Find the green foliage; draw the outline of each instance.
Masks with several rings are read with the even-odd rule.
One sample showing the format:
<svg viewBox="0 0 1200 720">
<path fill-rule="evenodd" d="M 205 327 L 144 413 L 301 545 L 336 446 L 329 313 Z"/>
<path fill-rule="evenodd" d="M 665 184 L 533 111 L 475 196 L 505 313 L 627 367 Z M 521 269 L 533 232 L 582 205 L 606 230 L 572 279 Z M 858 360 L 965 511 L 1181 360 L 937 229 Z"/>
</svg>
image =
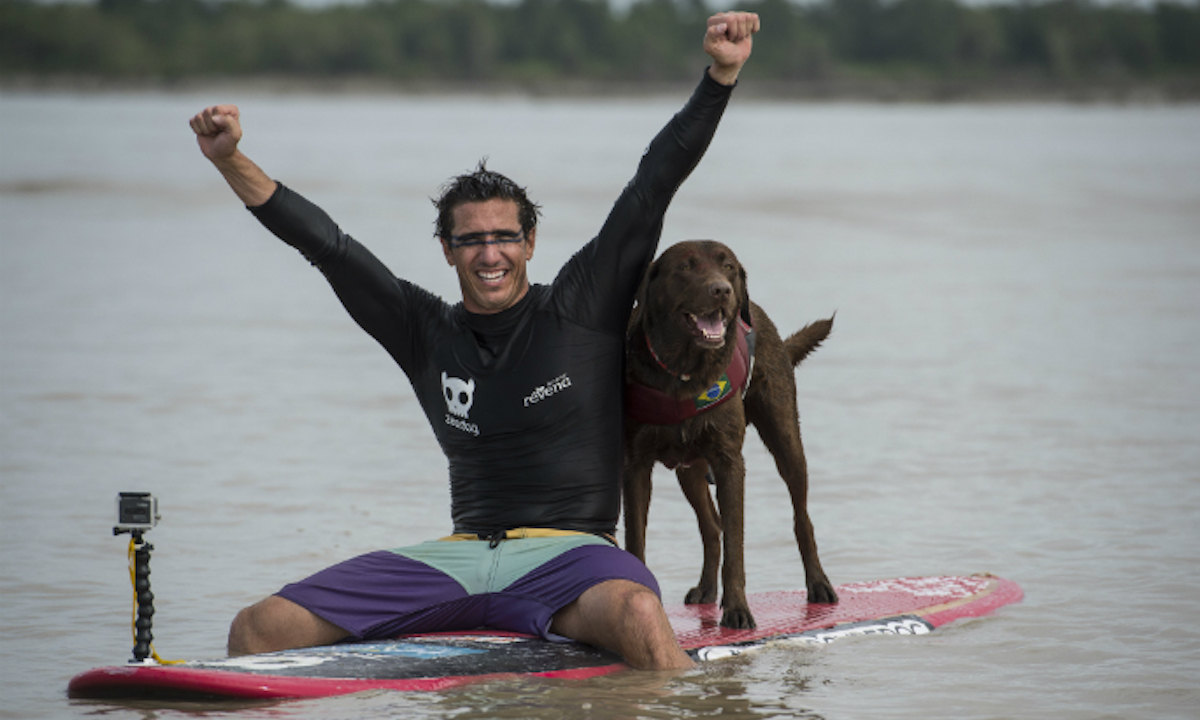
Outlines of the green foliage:
<svg viewBox="0 0 1200 720">
<path fill-rule="evenodd" d="M 605 0 L 523 0 L 504 4 L 475 0 L 375 0 L 365 5 L 304 8 L 279 0 L 100 0 L 94 4 L 43 4 L 27 0 L 0 0 L 0 75 L 84 75 L 136 79 L 270 75 L 473 81 L 565 79 L 624 80 L 676 80 L 693 78 L 705 61 L 700 46 L 707 11 L 701 0 L 638 0 L 626 12 L 616 13 Z M 1020 1 L 1015 4 L 975 6 L 956 0 L 824 0 L 808 5 L 787 0 L 749 0 L 740 7 L 760 13 L 764 24 L 746 75 L 775 81 L 838 77 L 848 68 L 886 73 L 900 67 L 930 78 L 982 77 L 1021 73 L 1061 79 L 1195 75 L 1200 72 L 1200 6 L 1165 0 L 1151 6 L 1097 5 L 1085 0 Z"/>
</svg>

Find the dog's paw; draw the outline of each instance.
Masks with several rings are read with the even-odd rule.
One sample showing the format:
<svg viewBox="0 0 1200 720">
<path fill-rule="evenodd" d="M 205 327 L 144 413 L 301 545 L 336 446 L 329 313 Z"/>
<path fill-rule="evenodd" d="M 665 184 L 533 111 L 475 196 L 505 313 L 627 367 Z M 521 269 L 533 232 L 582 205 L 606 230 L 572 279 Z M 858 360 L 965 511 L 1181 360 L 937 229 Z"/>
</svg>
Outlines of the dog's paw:
<svg viewBox="0 0 1200 720">
<path fill-rule="evenodd" d="M 752 629 L 756 628 L 756 623 L 753 616 L 748 608 L 727 608 L 723 613 L 720 623 L 721 626 L 733 629 Z"/>
<path fill-rule="evenodd" d="M 717 593 L 715 588 L 707 589 L 698 586 L 689 590 L 684 599 L 684 604 L 711 604 L 716 602 Z"/>
<path fill-rule="evenodd" d="M 816 582 L 810 583 L 807 588 L 808 603 L 825 604 L 836 604 L 838 601 L 838 596 L 831 583 L 826 578 Z"/>
</svg>

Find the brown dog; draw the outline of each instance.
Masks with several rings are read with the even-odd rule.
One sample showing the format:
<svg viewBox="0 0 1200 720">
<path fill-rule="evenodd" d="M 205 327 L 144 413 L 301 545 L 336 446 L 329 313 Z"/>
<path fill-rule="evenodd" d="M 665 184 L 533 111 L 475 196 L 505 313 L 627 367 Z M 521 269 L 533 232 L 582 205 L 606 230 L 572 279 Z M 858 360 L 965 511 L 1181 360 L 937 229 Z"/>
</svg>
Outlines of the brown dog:
<svg viewBox="0 0 1200 720">
<path fill-rule="evenodd" d="M 799 429 L 794 368 L 829 335 L 833 319 L 810 324 L 784 341 L 764 311 L 748 299 L 745 271 L 730 248 L 715 241 L 688 241 L 667 249 L 648 269 L 630 322 L 626 351 L 627 418 L 624 499 L 627 550 L 644 560 L 646 523 L 651 489 L 651 471 L 656 461 L 675 468 L 680 485 L 696 513 L 704 548 L 704 564 L 699 584 L 686 595 L 685 603 L 715 602 L 722 534 L 724 538 L 722 626 L 749 629 L 756 625 L 746 600 L 743 549 L 743 497 L 745 474 L 742 452 L 746 424 L 754 424 L 788 487 L 794 510 L 794 531 L 804 567 L 809 603 L 836 603 L 838 598 L 820 563 L 813 528 L 807 512 L 807 467 Z M 713 506 L 706 477 L 711 469 L 720 512 Z M 744 378 L 750 381 L 744 393 L 738 388 Z"/>
</svg>

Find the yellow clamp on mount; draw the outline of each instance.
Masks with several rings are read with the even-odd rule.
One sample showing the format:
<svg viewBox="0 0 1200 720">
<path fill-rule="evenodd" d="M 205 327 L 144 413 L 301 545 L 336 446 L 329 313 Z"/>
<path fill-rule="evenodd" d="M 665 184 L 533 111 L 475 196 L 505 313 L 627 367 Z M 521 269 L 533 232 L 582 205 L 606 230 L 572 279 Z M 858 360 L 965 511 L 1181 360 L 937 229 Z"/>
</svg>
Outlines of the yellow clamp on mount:
<svg viewBox="0 0 1200 720">
<path fill-rule="evenodd" d="M 140 534 L 136 534 L 129 540 L 128 551 L 128 562 L 131 584 L 133 588 L 133 602 L 131 628 L 135 644 L 135 658 L 138 654 L 138 645 L 143 641 L 139 634 L 139 609 L 141 594 L 138 585 L 138 561 L 137 554 L 140 549 L 144 551 L 146 559 L 144 591 L 149 594 L 148 565 L 149 550 L 153 547 L 143 542 L 139 547 Z M 173 664 L 182 664 L 183 660 L 165 660 L 158 655 L 150 639 L 149 626 L 149 616 L 143 616 L 144 635 L 146 636 L 144 652 L 148 652 L 148 657 L 160 664 L 168 665 Z M 144 658 L 137 658 L 138 661 L 144 661 Z"/>
</svg>

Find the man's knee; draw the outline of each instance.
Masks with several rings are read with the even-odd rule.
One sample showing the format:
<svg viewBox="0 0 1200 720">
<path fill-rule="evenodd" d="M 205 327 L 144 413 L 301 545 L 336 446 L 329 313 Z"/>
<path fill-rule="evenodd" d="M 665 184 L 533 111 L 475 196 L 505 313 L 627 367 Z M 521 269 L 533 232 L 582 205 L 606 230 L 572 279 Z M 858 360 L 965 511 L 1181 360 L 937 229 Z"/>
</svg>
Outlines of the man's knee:
<svg viewBox="0 0 1200 720">
<path fill-rule="evenodd" d="M 657 593 L 643 585 L 627 582 L 615 588 L 614 596 L 610 598 L 620 620 L 620 627 L 616 629 L 622 648 L 622 654 L 632 666 L 642 669 L 681 669 L 690 667 L 693 663 L 679 647 L 672 627 Z"/>
<path fill-rule="evenodd" d="M 583 642 L 608 648 L 622 655 L 629 664 L 639 669 L 676 669 L 690 667 L 692 663 L 679 647 L 658 595 L 646 586 L 627 580 L 608 580 L 589 589 L 578 600 L 555 617 L 555 631 Z"/>
<path fill-rule="evenodd" d="M 284 598 L 273 595 L 238 612 L 230 626 L 227 651 L 230 656 L 267 652 L 298 647 L 330 644 L 346 637 L 348 632 L 318 617 L 303 607 Z"/>
<path fill-rule="evenodd" d="M 661 600 L 655 592 L 644 586 L 636 583 L 626 591 L 624 602 L 627 610 L 635 613 L 640 617 L 644 615 L 651 614 L 656 616 L 663 611 Z"/>
<path fill-rule="evenodd" d="M 234 618 L 230 626 L 227 644 L 227 652 L 229 656 L 235 656 L 253 653 L 252 647 L 253 643 L 251 639 L 253 633 L 252 606 L 241 609 Z"/>
<path fill-rule="evenodd" d="M 230 656 L 234 656 L 264 652 L 269 642 L 270 630 L 267 626 L 271 613 L 272 597 L 238 611 L 231 624 L 228 638 L 227 651 Z"/>
<path fill-rule="evenodd" d="M 665 613 L 659 596 L 644 585 L 623 580 L 607 600 L 617 608 L 618 616 L 622 618 L 632 627 L 659 627 L 665 620 Z"/>
</svg>

